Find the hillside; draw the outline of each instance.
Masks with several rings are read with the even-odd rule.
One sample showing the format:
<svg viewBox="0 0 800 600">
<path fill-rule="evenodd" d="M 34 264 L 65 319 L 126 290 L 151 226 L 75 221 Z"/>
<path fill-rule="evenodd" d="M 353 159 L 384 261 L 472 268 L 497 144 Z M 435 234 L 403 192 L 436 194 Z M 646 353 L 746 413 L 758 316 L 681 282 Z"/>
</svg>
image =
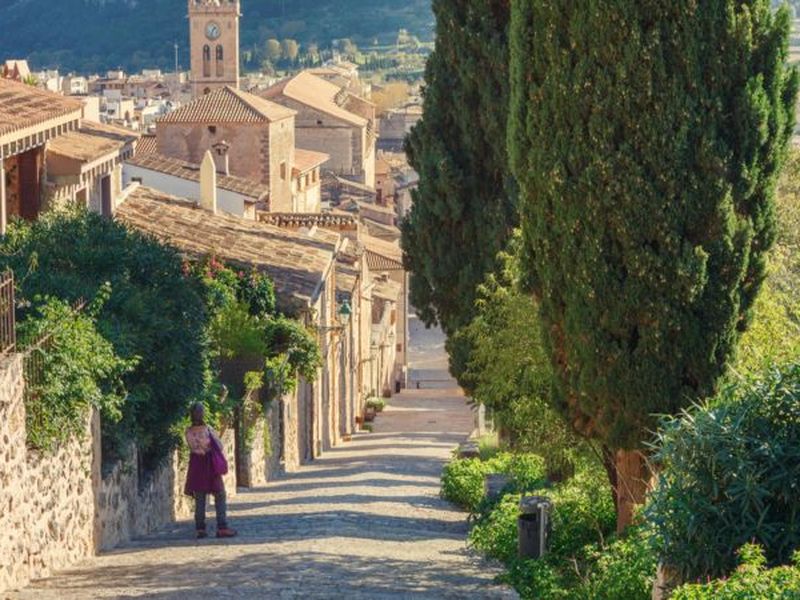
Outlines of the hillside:
<svg viewBox="0 0 800 600">
<path fill-rule="evenodd" d="M 62 70 L 99 71 L 117 67 L 133 70 L 150 67 L 174 68 L 174 42 L 179 43 L 182 67 L 187 67 L 188 30 L 186 18 L 187 6 L 185 0 L 28 0 L 5 0 L 11 4 L 3 9 L 3 32 L 0 36 L 0 58 L 28 58 L 35 68 L 57 67 Z M 392 43 L 402 27 L 424 40 L 432 39 L 433 19 L 429 0 L 243 0 L 242 51 L 252 48 L 271 37 L 297 39 L 302 44 L 315 43 L 326 47 L 333 39 L 350 38 L 362 45 L 371 43 L 376 39 L 381 43 Z"/>
</svg>

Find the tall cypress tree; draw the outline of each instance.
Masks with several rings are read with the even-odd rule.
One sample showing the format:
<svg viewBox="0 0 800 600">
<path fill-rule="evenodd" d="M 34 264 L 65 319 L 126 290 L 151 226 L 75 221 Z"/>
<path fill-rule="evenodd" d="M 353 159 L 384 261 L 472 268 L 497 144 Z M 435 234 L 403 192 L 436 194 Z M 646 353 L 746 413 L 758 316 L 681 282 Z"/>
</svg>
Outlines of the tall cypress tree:
<svg viewBox="0 0 800 600">
<path fill-rule="evenodd" d="M 556 373 L 556 400 L 577 431 L 604 444 L 621 528 L 629 522 L 633 505 L 642 501 L 648 477 L 641 450 L 658 413 L 674 413 L 690 402 L 711 394 L 725 370 L 765 276 L 765 263 L 775 235 L 774 190 L 794 122 L 797 73 L 786 66 L 789 19 L 786 11 L 771 12 L 769 0 L 516 0 L 512 1 L 510 155 L 518 181 L 530 275 L 541 304 L 543 324 Z"/>
<path fill-rule="evenodd" d="M 474 314 L 475 289 L 496 266 L 496 256 L 504 247 L 519 219 L 508 165 L 506 139 L 508 95 L 508 50 L 509 0 L 433 0 L 433 8 L 437 22 L 437 45 L 427 64 L 424 97 L 424 116 L 407 139 L 406 150 L 411 164 L 421 177 L 410 218 L 404 223 L 402 240 L 407 268 L 411 271 L 411 301 L 424 321 L 429 325 L 439 322 L 450 336 L 470 321 Z"/>
</svg>

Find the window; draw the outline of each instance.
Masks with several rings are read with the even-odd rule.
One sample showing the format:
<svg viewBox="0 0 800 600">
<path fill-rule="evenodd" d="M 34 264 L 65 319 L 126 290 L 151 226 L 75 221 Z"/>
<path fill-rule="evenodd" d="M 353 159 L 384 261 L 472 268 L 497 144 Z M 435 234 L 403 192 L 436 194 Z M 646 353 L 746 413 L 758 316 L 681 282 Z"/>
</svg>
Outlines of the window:
<svg viewBox="0 0 800 600">
<path fill-rule="evenodd" d="M 282 162 L 280 165 L 280 176 L 282 180 L 286 180 L 287 174 L 287 169 L 286 162 Z"/>
<path fill-rule="evenodd" d="M 217 127 L 212 125 L 213 126 L 208 126 L 208 131 L 213 135 L 215 135 L 217 132 Z"/>
<path fill-rule="evenodd" d="M 132 183 L 136 183 L 141 184 L 143 183 L 143 179 L 140 177 L 132 177 L 131 180 Z"/>
<path fill-rule="evenodd" d="M 216 50 L 216 73 L 217 77 L 224 77 L 224 51 L 222 45 L 217 45 Z"/>
<path fill-rule="evenodd" d="M 211 77 L 211 49 L 209 45 L 205 45 L 203 49 L 203 77 Z"/>
</svg>

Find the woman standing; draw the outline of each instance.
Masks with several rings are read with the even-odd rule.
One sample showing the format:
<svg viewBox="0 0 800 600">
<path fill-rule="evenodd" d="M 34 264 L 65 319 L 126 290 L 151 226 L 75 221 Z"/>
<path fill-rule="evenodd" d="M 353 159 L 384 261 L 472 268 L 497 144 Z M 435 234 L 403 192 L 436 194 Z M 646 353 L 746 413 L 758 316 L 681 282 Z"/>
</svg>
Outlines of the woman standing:
<svg viewBox="0 0 800 600">
<path fill-rule="evenodd" d="M 227 526 L 227 513 L 226 494 L 222 476 L 214 471 L 212 460 L 212 444 L 216 443 L 217 448 L 222 448 L 219 436 L 204 422 L 204 406 L 199 402 L 192 406 L 190 413 L 192 424 L 186 431 L 185 438 L 191 452 L 185 488 L 185 493 L 195 498 L 195 521 L 198 540 L 206 537 L 206 503 L 208 493 L 214 494 L 217 523 L 217 538 L 234 537 L 237 532 Z"/>
</svg>

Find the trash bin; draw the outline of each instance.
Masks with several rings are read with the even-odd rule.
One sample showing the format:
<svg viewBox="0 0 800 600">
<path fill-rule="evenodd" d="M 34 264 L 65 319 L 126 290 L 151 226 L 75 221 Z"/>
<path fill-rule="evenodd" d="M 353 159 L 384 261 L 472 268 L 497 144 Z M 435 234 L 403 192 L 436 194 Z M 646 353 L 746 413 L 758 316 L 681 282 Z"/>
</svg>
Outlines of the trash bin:
<svg viewBox="0 0 800 600">
<path fill-rule="evenodd" d="M 527 496 L 520 499 L 520 513 L 518 524 L 519 557 L 523 559 L 540 559 L 546 552 L 549 539 L 551 502 L 548 498 L 537 496 Z"/>
</svg>

